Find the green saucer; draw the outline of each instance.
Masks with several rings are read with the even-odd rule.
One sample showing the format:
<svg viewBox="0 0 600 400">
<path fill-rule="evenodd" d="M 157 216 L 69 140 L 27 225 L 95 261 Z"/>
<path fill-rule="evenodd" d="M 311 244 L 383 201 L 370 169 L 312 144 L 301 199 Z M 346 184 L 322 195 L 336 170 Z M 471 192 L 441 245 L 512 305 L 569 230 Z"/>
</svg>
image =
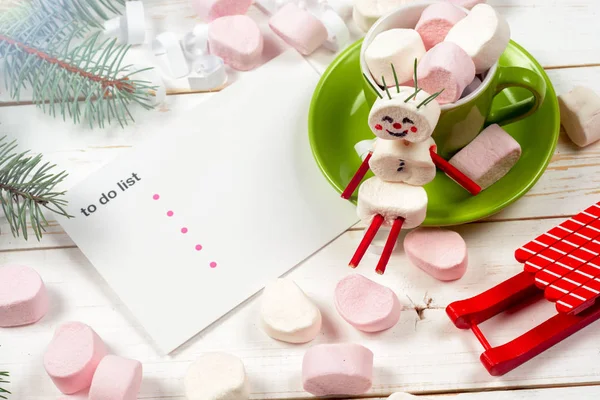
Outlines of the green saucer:
<svg viewBox="0 0 600 400">
<path fill-rule="evenodd" d="M 427 218 L 423 225 L 430 226 L 445 226 L 461 224 L 483 219 L 500 211 L 523 196 L 539 179 L 553 156 L 560 130 L 560 117 L 558 103 L 552 84 L 542 67 L 529 53 L 512 41 L 499 62 L 503 66 L 517 66 L 527 68 L 538 73 L 547 82 L 547 91 L 544 102 L 536 113 L 529 117 L 503 127 L 522 145 L 522 155 L 515 167 L 502 179 L 476 196 L 472 196 L 439 170 L 433 182 L 425 186 L 429 199 Z M 340 54 L 323 75 L 314 93 L 309 114 L 309 138 L 314 156 L 325 177 L 341 193 L 361 163 L 353 145 L 362 140 L 375 138 L 366 123 L 369 109 L 364 96 L 359 62 L 361 41 L 358 41 Z M 526 99 L 532 94 L 522 89 L 512 88 L 504 91 L 496 97 L 493 108 L 500 107 Z"/>
</svg>

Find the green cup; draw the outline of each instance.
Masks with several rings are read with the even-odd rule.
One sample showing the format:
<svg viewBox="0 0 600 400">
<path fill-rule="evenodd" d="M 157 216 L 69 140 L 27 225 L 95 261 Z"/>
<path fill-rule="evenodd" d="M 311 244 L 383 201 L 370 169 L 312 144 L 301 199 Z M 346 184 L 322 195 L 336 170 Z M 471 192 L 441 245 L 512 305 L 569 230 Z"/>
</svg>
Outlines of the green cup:
<svg viewBox="0 0 600 400">
<path fill-rule="evenodd" d="M 544 99 L 546 91 L 546 84 L 544 79 L 536 73 L 528 69 L 517 67 L 504 67 L 496 63 L 486 74 L 481 85 L 474 92 L 455 103 L 442 105 L 440 118 L 437 126 L 433 134 L 440 155 L 447 159 L 470 142 L 487 126 L 493 124 L 505 125 L 527 117 L 536 112 Z M 377 95 L 374 88 L 380 91 L 380 95 L 385 96 L 384 91 L 379 88 L 369 72 L 365 59 L 364 54 L 369 45 L 378 34 L 389 29 L 400 28 L 414 29 L 424 9 L 437 1 L 429 0 L 412 3 L 399 8 L 378 20 L 371 28 L 366 35 L 361 48 L 360 58 L 361 70 L 363 74 L 363 89 L 367 103 L 371 105 L 375 102 Z M 523 100 L 513 104 L 492 106 L 495 97 L 504 90 L 511 88 L 522 88 L 528 90 L 533 95 Z M 512 41 L 508 46 L 513 46 Z"/>
</svg>

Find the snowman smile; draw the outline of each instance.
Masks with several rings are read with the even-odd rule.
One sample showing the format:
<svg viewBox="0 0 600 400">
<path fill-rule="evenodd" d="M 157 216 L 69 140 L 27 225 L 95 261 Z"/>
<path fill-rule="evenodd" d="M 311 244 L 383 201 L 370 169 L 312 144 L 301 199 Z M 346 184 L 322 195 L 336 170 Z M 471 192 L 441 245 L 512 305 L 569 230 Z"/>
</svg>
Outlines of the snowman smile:
<svg viewBox="0 0 600 400">
<path fill-rule="evenodd" d="M 395 137 L 404 137 L 408 134 L 408 130 L 404 130 L 403 132 L 393 132 L 389 130 L 386 129 L 387 133 Z"/>
</svg>

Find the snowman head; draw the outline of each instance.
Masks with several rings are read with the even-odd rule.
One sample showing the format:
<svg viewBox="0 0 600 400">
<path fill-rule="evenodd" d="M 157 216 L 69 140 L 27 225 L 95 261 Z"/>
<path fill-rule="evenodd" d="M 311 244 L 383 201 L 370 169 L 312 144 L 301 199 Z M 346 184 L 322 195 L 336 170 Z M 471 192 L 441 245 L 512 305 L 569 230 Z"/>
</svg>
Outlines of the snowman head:
<svg viewBox="0 0 600 400">
<path fill-rule="evenodd" d="M 441 111 L 439 104 L 435 99 L 441 94 L 443 90 L 434 94 L 430 94 L 418 88 L 417 67 L 417 61 L 415 58 L 414 69 L 414 87 L 399 86 L 394 66 L 391 67 L 395 80 L 395 87 L 388 88 L 382 76 L 385 92 L 384 97 L 373 87 L 379 97 L 374 104 L 370 112 L 368 123 L 372 131 L 377 137 L 387 140 L 397 140 L 401 139 L 413 143 L 424 141 L 431 137 L 440 117 Z"/>
<path fill-rule="evenodd" d="M 420 90 L 415 94 L 415 88 L 407 87 L 399 87 L 399 94 L 394 87 L 390 93 L 390 97 L 385 96 L 376 100 L 370 112 L 368 123 L 373 133 L 381 139 L 392 140 L 402 139 L 412 143 L 424 141 L 431 137 L 440 117 L 441 110 L 439 105 L 432 95 Z"/>
</svg>

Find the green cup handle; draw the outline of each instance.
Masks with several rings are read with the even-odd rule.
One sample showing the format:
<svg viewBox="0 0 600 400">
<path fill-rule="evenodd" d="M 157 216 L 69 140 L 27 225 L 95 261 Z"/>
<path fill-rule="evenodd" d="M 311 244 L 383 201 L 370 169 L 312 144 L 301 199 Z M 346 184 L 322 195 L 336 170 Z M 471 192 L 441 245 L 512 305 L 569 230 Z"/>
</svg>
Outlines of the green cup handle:
<svg viewBox="0 0 600 400">
<path fill-rule="evenodd" d="M 536 112 L 544 100 L 546 91 L 546 83 L 544 79 L 536 73 L 528 69 L 517 67 L 499 67 L 498 84 L 497 84 L 495 96 L 502 92 L 505 88 L 516 87 L 525 88 L 531 92 L 533 96 L 513 104 L 491 111 L 485 123 L 486 126 L 493 124 L 505 125 L 527 117 Z"/>
</svg>

